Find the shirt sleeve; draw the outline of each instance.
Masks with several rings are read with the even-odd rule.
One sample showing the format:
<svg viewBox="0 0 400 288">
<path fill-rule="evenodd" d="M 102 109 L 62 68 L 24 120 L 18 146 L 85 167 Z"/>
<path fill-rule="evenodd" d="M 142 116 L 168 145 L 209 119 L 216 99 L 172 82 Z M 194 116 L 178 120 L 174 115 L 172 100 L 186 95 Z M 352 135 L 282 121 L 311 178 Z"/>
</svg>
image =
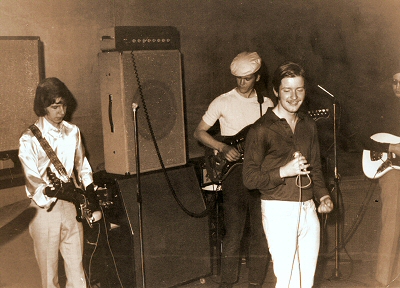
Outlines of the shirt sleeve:
<svg viewBox="0 0 400 288">
<path fill-rule="evenodd" d="M 313 140 L 313 144 L 311 150 L 311 156 L 310 163 L 312 168 L 311 173 L 312 180 L 314 185 L 313 186 L 313 192 L 316 200 L 320 201 L 322 197 L 329 195 L 328 190 L 327 190 L 322 169 L 320 154 L 320 150 L 318 134 L 317 129 L 315 122 L 312 122 L 314 127 Z M 310 120 L 313 121 L 315 120 Z"/>
<path fill-rule="evenodd" d="M 85 151 L 81 136 L 79 129 L 78 128 L 77 135 L 77 143 L 76 147 L 74 165 L 78 175 L 79 179 L 79 181 L 83 184 L 85 188 L 93 182 L 92 170 L 90 165 L 85 155 Z"/>
<path fill-rule="evenodd" d="M 243 181 L 245 186 L 249 189 L 259 189 L 264 188 L 271 189 L 276 187 L 284 183 L 284 180 L 280 177 L 280 173 L 279 168 L 274 168 L 268 171 L 263 171 L 262 164 L 265 158 L 268 148 L 267 141 L 266 143 L 265 135 L 262 131 L 262 129 L 256 129 L 254 124 L 248 132 L 246 137 L 243 167 Z"/>
<path fill-rule="evenodd" d="M 216 123 L 216 122 L 221 116 L 220 106 L 222 105 L 219 97 L 217 97 L 209 105 L 207 110 L 203 116 L 202 119 L 207 125 L 212 126 Z"/>
<path fill-rule="evenodd" d="M 34 142 L 32 137 L 28 134 L 24 134 L 20 139 L 19 152 L 19 158 L 23 168 L 25 177 L 25 186 L 26 192 L 28 197 L 34 200 L 37 205 L 42 208 L 49 207 L 51 203 L 56 201 L 57 199 L 52 197 L 48 197 L 43 193 L 48 184 L 44 179 L 44 173 L 46 173 L 45 169 L 39 170 L 38 150 Z"/>
</svg>

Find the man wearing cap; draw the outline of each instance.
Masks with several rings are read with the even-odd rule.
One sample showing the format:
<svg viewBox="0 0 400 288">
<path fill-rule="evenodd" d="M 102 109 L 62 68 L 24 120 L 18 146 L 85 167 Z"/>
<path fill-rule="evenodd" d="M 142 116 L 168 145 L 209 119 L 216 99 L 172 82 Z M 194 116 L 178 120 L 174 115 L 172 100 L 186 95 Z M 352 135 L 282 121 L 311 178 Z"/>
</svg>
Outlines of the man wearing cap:
<svg viewBox="0 0 400 288">
<path fill-rule="evenodd" d="M 375 278 L 377 282 L 376 287 L 393 287 L 399 287 L 400 283 L 400 256 L 400 224 L 400 171 L 395 169 L 386 169 L 387 172 L 378 179 L 381 190 L 382 216 L 381 217 L 382 225 L 379 242 Z M 378 133 L 388 133 L 400 138 L 400 116 L 399 112 L 400 108 L 400 65 L 396 65 L 394 69 L 390 70 L 387 76 L 388 83 L 387 88 L 391 90 L 386 92 L 395 94 L 382 100 L 382 109 L 378 110 L 374 109 L 378 120 L 370 122 L 368 134 L 363 140 L 364 149 L 382 153 L 395 153 L 397 158 L 400 157 L 400 144 L 396 141 L 392 143 L 381 143 L 370 139 L 370 136 Z M 392 281 L 396 281 L 393 285 Z"/>
<path fill-rule="evenodd" d="M 219 287 L 232 287 L 238 279 L 238 274 L 241 242 L 246 222 L 247 212 L 249 211 L 250 234 L 248 267 L 249 271 L 248 277 L 249 287 L 261 287 L 265 277 L 269 259 L 266 239 L 262 229 L 259 191 L 250 191 L 244 187 L 242 179 L 242 165 L 237 165 L 231 169 L 226 177 L 222 182 L 223 204 L 225 234 L 223 240 L 221 266 L 221 283 Z M 231 74 L 236 77 L 237 87 L 228 92 L 217 97 L 212 101 L 197 127 L 193 136 L 204 145 L 215 150 L 215 153 L 221 153 L 226 160 L 230 162 L 240 161 L 242 155 L 236 148 L 214 138 L 208 131 L 219 119 L 221 136 L 234 136 L 244 128 L 253 123 L 266 112 L 267 108 L 273 106 L 271 99 L 265 97 L 259 102 L 254 86 L 260 79 L 259 72 L 262 60 L 256 52 L 242 52 L 235 57 L 230 66 Z"/>
</svg>

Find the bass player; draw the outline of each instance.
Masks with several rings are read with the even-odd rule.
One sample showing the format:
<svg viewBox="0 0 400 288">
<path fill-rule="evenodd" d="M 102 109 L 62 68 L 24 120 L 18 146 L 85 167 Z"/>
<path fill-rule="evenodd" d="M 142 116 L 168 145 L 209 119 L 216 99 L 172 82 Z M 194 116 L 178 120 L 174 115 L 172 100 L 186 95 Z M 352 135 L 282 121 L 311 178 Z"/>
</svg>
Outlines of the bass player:
<svg viewBox="0 0 400 288">
<path fill-rule="evenodd" d="M 382 211 L 381 219 L 382 223 L 378 249 L 376 271 L 375 270 L 376 287 L 388 287 L 389 285 L 394 287 L 400 285 L 400 259 L 399 255 L 400 249 L 400 187 L 400 170 L 394 169 L 388 169 L 378 180 L 381 191 Z M 395 136 L 400 136 L 400 64 L 395 69 L 391 70 L 387 78 L 390 82 L 391 90 L 395 97 L 391 97 L 386 99 L 382 99 L 382 110 L 375 110 L 381 113 L 377 115 L 380 117 L 367 126 L 372 128 L 369 131 L 369 136 L 378 133 L 389 133 Z M 363 142 L 364 149 L 380 153 L 393 153 L 400 158 L 400 143 L 381 143 L 373 140 L 366 136 Z"/>
<path fill-rule="evenodd" d="M 261 222 L 261 203 L 258 191 L 250 191 L 244 187 L 242 179 L 242 165 L 234 165 L 222 182 L 223 209 L 225 233 L 222 246 L 221 273 L 221 279 L 220 288 L 232 287 L 238 279 L 238 275 L 241 241 L 244 233 L 247 215 L 249 211 L 250 232 L 249 255 L 248 264 L 249 272 L 248 277 L 249 287 L 261 287 L 265 277 L 269 258 L 267 244 Z M 237 87 L 226 93 L 219 96 L 212 101 L 194 132 L 194 137 L 207 147 L 214 149 L 216 153 L 222 154 L 225 159 L 230 162 L 240 161 L 241 154 L 236 147 L 227 144 L 211 135 L 208 131 L 219 119 L 220 131 L 222 136 L 234 136 L 247 126 L 253 123 L 266 112 L 268 107 L 273 107 L 273 102 L 268 97 L 258 97 L 255 85 L 260 79 L 261 57 L 255 52 L 242 52 L 235 57 L 230 66 L 231 74 L 236 77 Z"/>
</svg>

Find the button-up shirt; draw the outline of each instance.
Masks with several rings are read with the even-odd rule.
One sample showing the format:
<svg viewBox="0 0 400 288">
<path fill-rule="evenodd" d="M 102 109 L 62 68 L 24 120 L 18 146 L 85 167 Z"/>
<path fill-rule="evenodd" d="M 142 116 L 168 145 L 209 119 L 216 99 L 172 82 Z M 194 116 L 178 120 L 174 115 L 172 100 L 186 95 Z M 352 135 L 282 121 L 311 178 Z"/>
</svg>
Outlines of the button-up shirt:
<svg viewBox="0 0 400 288">
<path fill-rule="evenodd" d="M 65 121 L 62 122 L 59 129 L 50 124 L 44 117 L 40 117 L 35 124 L 52 148 L 67 171 L 68 177 L 72 177 L 75 167 L 78 182 L 81 182 L 86 187 L 93 182 L 92 174 L 92 170 L 86 157 L 79 128 L 77 126 Z M 19 156 L 25 175 L 25 185 L 27 196 L 35 201 L 36 204 L 41 207 L 47 207 L 57 199 L 48 197 L 44 193 L 45 188 L 51 184 L 46 173 L 46 168 L 50 167 L 52 171 L 64 182 L 69 180 L 59 174 L 41 146 L 38 140 L 33 134 L 29 128 L 23 134 L 20 139 Z"/>
<path fill-rule="evenodd" d="M 301 189 L 301 201 L 306 201 L 312 199 L 314 195 L 318 201 L 324 196 L 328 194 L 322 172 L 321 167 L 319 145 L 317 131 L 317 127 L 315 121 L 307 115 L 299 112 L 299 119 L 296 125 L 293 133 L 286 119 L 281 119 L 269 108 L 264 116 L 255 122 L 251 127 L 247 135 L 244 155 L 243 178 L 245 186 L 250 189 L 258 189 L 261 193 L 261 199 L 266 200 L 300 201 L 300 190 L 296 183 L 296 176 L 283 179 L 280 176 L 280 168 L 293 159 L 294 152 L 299 151 L 307 160 L 310 165 L 309 169 L 312 183 L 308 188 Z M 306 176 L 302 176 L 300 182 L 305 187 L 309 180 Z"/>
</svg>

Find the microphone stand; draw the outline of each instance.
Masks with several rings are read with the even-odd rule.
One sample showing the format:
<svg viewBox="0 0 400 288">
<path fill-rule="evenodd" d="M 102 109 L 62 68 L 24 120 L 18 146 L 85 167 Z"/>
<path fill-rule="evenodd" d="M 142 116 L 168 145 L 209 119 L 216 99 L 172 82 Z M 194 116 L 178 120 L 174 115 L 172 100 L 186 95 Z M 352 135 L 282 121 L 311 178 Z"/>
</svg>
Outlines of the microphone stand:
<svg viewBox="0 0 400 288">
<path fill-rule="evenodd" d="M 341 209 L 340 205 L 341 201 L 340 196 L 341 198 L 341 193 L 339 185 L 340 176 L 338 172 L 337 151 L 337 108 L 336 97 L 319 85 L 317 86 L 333 98 L 334 98 L 333 105 L 333 110 L 334 122 L 333 126 L 334 132 L 334 163 L 334 189 L 336 193 L 336 201 L 335 205 L 338 212 L 337 213 L 335 221 L 335 268 L 332 274 L 331 280 L 344 280 L 350 282 L 358 283 L 360 285 L 366 286 L 364 283 L 349 279 L 345 279 L 341 278 L 341 274 L 339 268 L 339 254 L 341 246 L 340 239 L 339 218 L 341 218 Z"/>
<path fill-rule="evenodd" d="M 336 201 L 335 205 L 338 212 L 336 217 L 335 224 L 335 269 L 333 273 L 333 277 L 337 279 L 341 277 L 339 269 L 339 259 L 340 239 L 339 235 L 340 235 L 339 227 L 340 207 L 340 203 L 339 198 L 341 194 L 340 192 L 339 181 L 338 165 L 337 158 L 337 125 L 336 100 L 335 96 L 319 85 L 317 86 L 329 95 L 334 99 L 333 106 L 333 136 L 334 158 L 334 189 L 336 193 Z"/>
<path fill-rule="evenodd" d="M 135 152 L 136 166 L 137 188 L 136 186 L 137 196 L 138 209 L 139 229 L 140 254 L 141 258 L 141 267 L 142 287 L 144 288 L 146 287 L 145 278 L 145 268 L 144 253 L 143 236 L 143 232 L 142 209 L 142 201 L 140 177 L 140 170 L 139 147 L 139 141 L 138 128 L 137 115 L 136 111 L 138 107 L 138 104 L 134 103 L 132 105 L 134 122 Z"/>
</svg>

